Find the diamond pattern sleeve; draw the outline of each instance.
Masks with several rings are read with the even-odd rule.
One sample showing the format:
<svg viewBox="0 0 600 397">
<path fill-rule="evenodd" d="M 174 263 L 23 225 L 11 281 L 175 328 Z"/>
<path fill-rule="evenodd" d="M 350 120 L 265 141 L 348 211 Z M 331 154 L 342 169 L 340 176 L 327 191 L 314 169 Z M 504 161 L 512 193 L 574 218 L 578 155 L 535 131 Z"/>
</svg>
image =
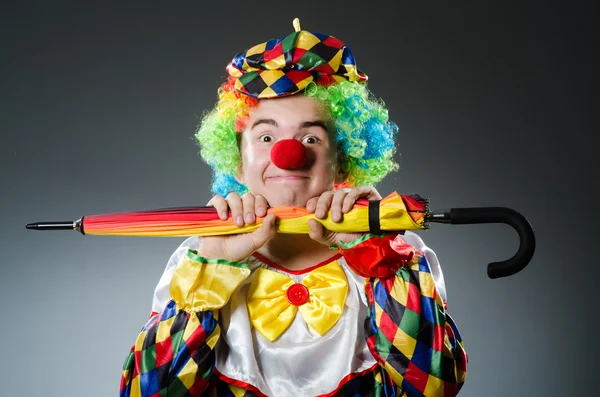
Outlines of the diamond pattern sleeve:
<svg viewBox="0 0 600 397">
<path fill-rule="evenodd" d="M 358 269 L 357 273 L 365 275 L 365 291 L 369 308 L 365 326 L 368 346 L 377 361 L 398 389 L 398 395 L 407 397 L 428 396 L 448 397 L 457 395 L 465 381 L 468 358 L 458 328 L 446 310 L 445 287 L 436 284 L 430 263 L 423 247 L 415 248 L 398 235 L 368 236 L 338 248 L 351 268 Z"/>
<path fill-rule="evenodd" d="M 161 313 L 154 313 L 141 331 L 124 364 L 121 381 L 120 397 L 144 397 L 167 395 L 171 397 L 199 395 L 209 386 L 214 370 L 215 357 L 214 348 L 220 336 L 219 317 L 219 309 L 227 303 L 232 293 L 250 274 L 250 267 L 244 263 L 215 259 L 209 259 L 198 256 L 195 251 L 189 250 L 175 270 L 170 285 L 171 299 Z"/>
</svg>

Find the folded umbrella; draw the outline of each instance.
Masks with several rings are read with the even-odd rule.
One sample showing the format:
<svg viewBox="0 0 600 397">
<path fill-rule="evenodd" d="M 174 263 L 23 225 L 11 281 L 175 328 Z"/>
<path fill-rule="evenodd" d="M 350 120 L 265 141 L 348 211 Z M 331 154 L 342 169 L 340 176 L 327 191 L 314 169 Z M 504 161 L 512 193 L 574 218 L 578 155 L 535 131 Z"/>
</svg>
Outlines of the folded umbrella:
<svg viewBox="0 0 600 397">
<path fill-rule="evenodd" d="M 456 224 L 507 223 L 519 233 L 520 245 L 518 252 L 507 261 L 491 263 L 487 266 L 489 278 L 505 277 L 516 273 L 521 270 L 529 263 L 535 249 L 535 237 L 530 224 L 522 215 L 512 209 L 501 207 L 461 208 L 430 211 L 428 201 L 417 195 L 400 195 L 395 192 L 381 200 L 358 200 L 351 211 L 345 214 L 341 223 L 332 222 L 330 215 L 325 219 L 318 219 L 304 208 L 282 206 L 268 209 L 268 213 L 274 213 L 278 219 L 278 232 L 290 234 L 309 234 L 308 219 L 316 219 L 328 229 L 335 232 L 370 232 L 374 234 L 385 232 L 401 232 L 405 230 L 416 230 L 429 228 L 429 222 Z M 126 212 L 96 215 L 87 215 L 75 221 L 47 222 L 39 222 L 26 225 L 27 229 L 40 230 L 74 230 L 89 235 L 149 236 L 162 237 L 209 236 L 235 234 L 251 232 L 259 228 L 264 218 L 258 217 L 255 224 L 249 224 L 239 227 L 234 224 L 231 214 L 227 220 L 221 220 L 213 207 L 181 207 L 144 211 Z"/>
</svg>

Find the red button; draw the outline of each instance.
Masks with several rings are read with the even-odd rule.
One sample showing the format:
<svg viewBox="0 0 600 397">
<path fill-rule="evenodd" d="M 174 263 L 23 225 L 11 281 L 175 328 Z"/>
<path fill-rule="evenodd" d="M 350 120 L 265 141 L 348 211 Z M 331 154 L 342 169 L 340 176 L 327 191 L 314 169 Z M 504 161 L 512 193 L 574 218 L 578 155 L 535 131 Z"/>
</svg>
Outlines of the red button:
<svg viewBox="0 0 600 397">
<path fill-rule="evenodd" d="M 289 287 L 286 293 L 286 297 L 290 304 L 297 306 L 302 305 L 308 301 L 309 296 L 309 292 L 306 286 L 300 283 L 296 283 Z"/>
</svg>

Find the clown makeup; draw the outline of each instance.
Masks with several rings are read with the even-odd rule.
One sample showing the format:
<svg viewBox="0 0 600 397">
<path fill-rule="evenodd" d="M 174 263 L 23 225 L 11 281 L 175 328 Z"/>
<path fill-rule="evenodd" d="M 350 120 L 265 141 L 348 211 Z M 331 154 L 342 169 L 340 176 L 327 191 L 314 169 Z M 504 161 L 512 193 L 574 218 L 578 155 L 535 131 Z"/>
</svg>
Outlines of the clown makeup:
<svg viewBox="0 0 600 397">
<path fill-rule="evenodd" d="M 339 172 L 337 148 L 329 127 L 329 117 L 317 101 L 303 95 L 297 95 L 282 98 L 261 100 L 256 108 L 251 111 L 246 127 L 242 133 L 240 145 L 242 161 L 240 172 L 237 178 L 239 182 L 245 184 L 251 193 L 265 197 L 270 206 L 291 206 L 304 207 L 309 199 L 333 188 L 334 183 L 341 183 L 343 178 Z M 280 169 L 271 160 L 271 150 L 276 143 L 287 139 L 295 139 L 302 143 L 306 150 L 306 158 L 302 165 L 295 169 Z"/>
</svg>

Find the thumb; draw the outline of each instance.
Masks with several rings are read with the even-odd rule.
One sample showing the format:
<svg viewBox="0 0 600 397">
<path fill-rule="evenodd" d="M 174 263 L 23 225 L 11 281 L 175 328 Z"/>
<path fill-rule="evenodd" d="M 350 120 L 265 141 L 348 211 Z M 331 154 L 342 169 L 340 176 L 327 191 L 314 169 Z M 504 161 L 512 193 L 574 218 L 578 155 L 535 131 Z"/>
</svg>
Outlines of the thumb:
<svg viewBox="0 0 600 397">
<path fill-rule="evenodd" d="M 309 235 L 312 239 L 325 245 L 329 246 L 335 242 L 335 232 L 330 231 L 324 228 L 322 224 L 314 219 L 308 219 L 309 229 Z"/>
<path fill-rule="evenodd" d="M 277 231 L 276 219 L 275 215 L 271 213 L 266 216 L 263 220 L 262 225 L 256 230 L 250 234 L 252 241 L 252 245 L 254 250 L 258 249 L 268 242 L 270 239 L 274 237 Z"/>
</svg>

